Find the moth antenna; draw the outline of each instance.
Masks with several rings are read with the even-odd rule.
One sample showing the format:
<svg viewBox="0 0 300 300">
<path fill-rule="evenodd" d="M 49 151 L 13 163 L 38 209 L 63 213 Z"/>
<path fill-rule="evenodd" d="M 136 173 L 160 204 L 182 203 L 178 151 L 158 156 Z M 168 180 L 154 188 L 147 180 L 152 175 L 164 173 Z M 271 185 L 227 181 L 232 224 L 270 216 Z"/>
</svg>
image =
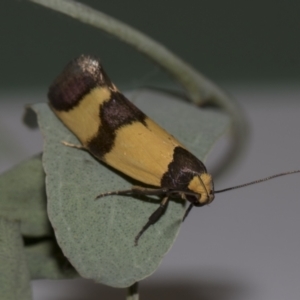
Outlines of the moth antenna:
<svg viewBox="0 0 300 300">
<path fill-rule="evenodd" d="M 266 181 L 270 180 L 277 177 L 293 174 L 298 173 L 300 173 L 300 170 L 293 170 L 295 171 L 290 171 L 273 175 L 268 177 L 257 180 L 243 184 L 231 187 L 216 191 L 213 192 L 216 193 L 220 193 L 225 192 L 231 190 L 240 188 L 255 184 Z"/>
</svg>

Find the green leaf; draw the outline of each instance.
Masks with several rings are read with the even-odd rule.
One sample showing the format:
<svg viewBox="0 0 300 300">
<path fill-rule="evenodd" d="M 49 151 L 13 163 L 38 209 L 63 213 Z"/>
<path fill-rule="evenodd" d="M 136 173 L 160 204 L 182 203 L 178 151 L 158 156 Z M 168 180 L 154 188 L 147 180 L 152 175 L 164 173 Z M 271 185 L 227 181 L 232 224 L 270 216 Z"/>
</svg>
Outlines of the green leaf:
<svg viewBox="0 0 300 300">
<path fill-rule="evenodd" d="M 0 176 L 0 217 L 4 217 L 11 220 L 18 220 L 21 224 L 21 234 L 29 236 L 43 236 L 51 234 L 51 227 L 47 216 L 46 207 L 45 182 L 45 178 L 40 155 L 21 163 L 12 169 L 6 172 Z"/>
<path fill-rule="evenodd" d="M 37 244 L 25 247 L 25 252 L 28 266 L 30 273 L 31 279 L 62 279 L 79 277 L 78 273 L 74 269 L 67 260 L 62 253 L 61 250 L 54 239 L 50 239 L 52 240 L 42 241 Z"/>
<path fill-rule="evenodd" d="M 43 161 L 46 174 L 46 184 L 48 200 L 48 212 L 58 243 L 66 256 L 81 276 L 115 287 L 126 287 L 148 276 L 155 271 L 176 237 L 184 214 L 185 208 L 182 202 L 170 201 L 167 211 L 158 222 L 147 230 L 141 238 L 137 247 L 134 246 L 134 239 L 153 211 L 158 207 L 159 200 L 145 201 L 137 198 L 117 196 L 105 197 L 95 201 L 97 195 L 104 192 L 131 188 L 132 181 L 126 177 L 97 161 L 87 152 L 62 145 L 61 141 L 79 144 L 77 140 L 55 116 L 46 104 L 39 104 L 32 106 L 38 115 L 39 124 L 45 140 Z M 224 114 L 210 110 L 204 111 L 186 103 L 152 95 L 136 102 L 139 107 L 147 106 L 144 111 L 151 117 L 189 147 L 201 159 L 205 156 L 215 140 L 228 128 L 229 120 Z"/>
<path fill-rule="evenodd" d="M 22 237 L 20 231 L 20 226 L 19 222 L 13 221 L 0 217 L 0 290 L 1 300 L 17 300 L 21 299 L 26 300 L 31 300 L 31 292 L 30 277 L 24 252 Z"/>
</svg>

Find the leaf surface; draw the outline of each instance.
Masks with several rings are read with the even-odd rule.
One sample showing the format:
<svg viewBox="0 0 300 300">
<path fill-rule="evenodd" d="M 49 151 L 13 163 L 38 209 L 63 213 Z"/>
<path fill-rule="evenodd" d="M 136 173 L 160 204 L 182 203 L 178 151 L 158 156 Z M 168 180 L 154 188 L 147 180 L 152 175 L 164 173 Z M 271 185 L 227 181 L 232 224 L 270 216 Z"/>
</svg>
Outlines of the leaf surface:
<svg viewBox="0 0 300 300">
<path fill-rule="evenodd" d="M 62 279 L 79 277 L 78 273 L 74 269 L 67 260 L 62 253 L 61 250 L 54 239 L 42 241 L 36 244 L 28 246 L 24 249 L 29 270 L 31 279 Z"/>
<path fill-rule="evenodd" d="M 21 163 L 15 167 L 0 176 L 0 217 L 20 222 L 21 226 L 21 233 L 26 236 L 37 237 L 51 234 L 51 227 L 46 210 L 45 175 L 41 161 L 41 156 L 39 155 Z"/>
<path fill-rule="evenodd" d="M 24 250 L 22 238 L 20 230 L 20 222 L 10 220 L 0 217 L 0 290 L 1 300 L 14 300 L 18 299 L 31 300 L 31 292 L 30 277 Z"/>
<path fill-rule="evenodd" d="M 137 247 L 134 246 L 134 238 L 153 212 L 158 207 L 159 199 L 147 201 L 138 198 L 119 196 L 105 197 L 95 201 L 95 197 L 103 192 L 127 189 L 132 185 L 132 181 L 118 172 L 97 161 L 87 152 L 65 146 L 60 141 L 65 141 L 75 144 L 80 144 L 75 136 L 59 121 L 46 104 L 39 104 L 32 106 L 38 115 L 39 125 L 44 136 L 44 150 L 43 161 L 46 174 L 46 184 L 48 200 L 48 212 L 58 243 L 66 256 L 81 276 L 115 287 L 126 287 L 148 276 L 155 271 L 162 259 L 173 243 L 178 233 L 185 210 L 184 203 L 171 200 L 165 213 L 158 222 L 147 230 L 141 238 Z M 185 144 L 194 153 L 202 160 L 216 140 L 228 128 L 229 122 L 227 116 L 217 111 L 207 110 L 201 110 L 192 105 L 154 94 L 150 97 L 146 96 L 134 102 L 141 109 L 159 124 Z"/>
</svg>

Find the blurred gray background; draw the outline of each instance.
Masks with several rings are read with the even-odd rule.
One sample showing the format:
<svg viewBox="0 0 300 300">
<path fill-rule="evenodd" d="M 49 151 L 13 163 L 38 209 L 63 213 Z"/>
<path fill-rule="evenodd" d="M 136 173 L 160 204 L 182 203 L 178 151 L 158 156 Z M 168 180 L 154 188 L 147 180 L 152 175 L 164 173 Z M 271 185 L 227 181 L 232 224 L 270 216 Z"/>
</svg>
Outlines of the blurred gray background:
<svg viewBox="0 0 300 300">
<path fill-rule="evenodd" d="M 231 172 L 216 180 L 216 189 L 242 183 L 287 170 L 300 169 L 300 87 L 299 56 L 300 2 L 296 0 L 284 1 L 257 0 L 253 1 L 163 1 L 111 0 L 84 2 L 138 28 L 165 45 L 227 90 L 237 99 L 247 116 L 251 133 L 248 146 L 242 160 Z M 240 300 L 273 299 L 295 300 L 300 298 L 300 226 L 299 175 L 292 175 L 255 186 L 219 195 L 209 207 L 194 209 L 183 225 L 178 238 L 157 272 L 141 283 L 142 299 Z M 47 86 L 70 59 L 82 53 L 93 54 L 101 58 L 110 76 L 119 86 L 129 89 L 151 84 L 170 85 L 171 81 L 154 65 L 134 50 L 104 33 L 64 16 L 23 0 L 0 0 L 0 32 L 2 40 L 0 47 L 1 68 L 0 75 L 0 173 L 21 161 L 42 150 L 42 139 L 38 131 L 23 126 L 22 119 L 25 104 L 46 101 Z M 123 299 L 126 292 L 96 284 L 86 280 L 71 281 L 33 281 L 34 300 L 66 300 Z M 224 141 L 217 144 L 206 164 L 209 170 L 213 169 L 225 147 Z"/>
<path fill-rule="evenodd" d="M 299 81 L 300 53 L 299 33 L 300 25 L 300 2 L 296 0 L 280 1 L 263 0 L 243 1 L 234 0 L 230 1 L 193 0 L 181 1 L 154 0 L 150 1 L 129 0 L 125 1 L 115 0 L 106 1 L 88 0 L 84 2 L 137 28 L 164 44 L 208 76 L 220 82 L 224 81 L 257 82 Z M 82 53 L 93 54 L 101 58 L 109 72 L 117 83 L 136 85 L 134 79 L 143 77 L 152 73 L 155 67 L 129 47 L 104 33 L 59 14 L 23 0 L 0 0 L 0 35 L 2 40 L 0 49 L 1 65 L 0 89 L 23 87 L 47 86 L 58 72 L 70 59 Z M 155 74 L 151 80 L 162 82 L 161 75 Z"/>
</svg>

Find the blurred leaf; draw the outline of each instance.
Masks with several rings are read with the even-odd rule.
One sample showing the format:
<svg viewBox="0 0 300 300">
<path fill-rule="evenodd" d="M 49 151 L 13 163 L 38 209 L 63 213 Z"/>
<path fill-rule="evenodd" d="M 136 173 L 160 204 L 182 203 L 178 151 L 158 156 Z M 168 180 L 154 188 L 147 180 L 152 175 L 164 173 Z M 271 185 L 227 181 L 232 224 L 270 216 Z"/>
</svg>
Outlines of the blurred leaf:
<svg viewBox="0 0 300 300">
<path fill-rule="evenodd" d="M 0 290 L 1 300 L 31 300 L 31 292 L 30 277 L 25 257 L 23 243 L 20 231 L 20 226 L 19 222 L 13 221 L 0 217 Z"/>
<path fill-rule="evenodd" d="M 79 277 L 78 273 L 74 269 L 62 253 L 61 250 L 54 239 L 44 241 L 37 244 L 25 247 L 25 252 L 30 273 L 31 279 L 63 279 L 70 278 Z"/>
<path fill-rule="evenodd" d="M 137 198 L 116 196 L 106 197 L 95 202 L 96 195 L 104 192 L 130 188 L 132 181 L 94 159 L 89 153 L 62 145 L 61 140 L 76 144 L 80 144 L 70 131 L 59 121 L 46 104 L 38 104 L 33 106 L 38 115 L 38 121 L 45 140 L 43 161 L 46 174 L 46 184 L 48 199 L 48 213 L 59 245 L 72 264 L 82 276 L 115 287 L 126 287 L 148 276 L 156 270 L 163 257 L 170 248 L 177 235 L 185 209 L 183 203 L 171 201 L 164 215 L 157 223 L 149 228 L 141 238 L 137 247 L 134 246 L 134 238 L 157 206 L 160 200 L 146 201 Z M 216 111 L 203 111 L 192 105 L 166 98 L 161 98 L 156 95 L 149 98 L 145 97 L 137 101 L 137 106 L 142 107 L 146 113 L 180 140 L 202 159 L 216 140 L 229 126 L 229 120 L 225 115 Z"/>
<path fill-rule="evenodd" d="M 45 177 L 41 161 L 40 155 L 21 163 L 12 169 L 0 175 L 0 216 L 10 220 L 17 220 L 21 222 L 21 234 L 31 236 L 40 236 L 49 235 L 51 232 L 51 227 L 47 216 L 46 207 L 45 182 Z"/>
<path fill-rule="evenodd" d="M 33 111 L 31 107 L 25 107 L 25 110 L 23 116 L 23 123 L 29 128 L 34 129 L 38 128 L 37 117 L 37 116 L 34 111 Z"/>
</svg>

